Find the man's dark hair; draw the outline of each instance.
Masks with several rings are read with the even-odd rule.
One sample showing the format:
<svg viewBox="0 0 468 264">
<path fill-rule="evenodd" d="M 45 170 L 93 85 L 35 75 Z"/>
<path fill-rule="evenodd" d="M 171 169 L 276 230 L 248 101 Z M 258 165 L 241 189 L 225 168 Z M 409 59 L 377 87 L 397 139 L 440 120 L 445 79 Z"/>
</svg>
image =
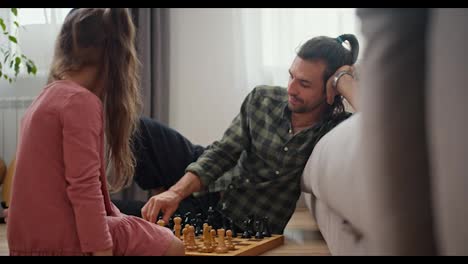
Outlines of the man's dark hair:
<svg viewBox="0 0 468 264">
<path fill-rule="evenodd" d="M 336 38 L 334 38 L 323 36 L 316 37 L 309 40 L 300 47 L 297 53 L 297 56 L 306 61 L 323 61 L 326 65 L 323 78 L 324 84 L 324 93 L 326 93 L 326 82 L 336 71 L 340 67 L 344 65 L 353 65 L 357 60 L 359 52 L 359 43 L 356 37 L 352 34 L 343 34 Z M 337 95 L 334 99 L 334 103 L 327 108 L 323 117 L 324 119 L 332 118 L 344 112 L 344 107 L 341 95 Z M 350 50 L 346 49 L 343 44 L 346 40 L 350 46 Z"/>
</svg>

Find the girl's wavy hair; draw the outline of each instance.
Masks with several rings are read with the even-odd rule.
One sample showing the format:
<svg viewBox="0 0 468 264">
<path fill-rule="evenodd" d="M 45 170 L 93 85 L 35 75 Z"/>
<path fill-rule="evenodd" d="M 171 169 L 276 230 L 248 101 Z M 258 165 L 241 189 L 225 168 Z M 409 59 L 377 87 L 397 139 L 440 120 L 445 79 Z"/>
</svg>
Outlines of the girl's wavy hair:
<svg viewBox="0 0 468 264">
<path fill-rule="evenodd" d="M 104 80 L 105 88 L 101 99 L 104 107 L 105 123 L 105 133 L 106 145 L 105 150 L 106 164 L 109 171 L 110 167 L 114 171 L 109 177 L 109 190 L 114 192 L 132 184 L 135 167 L 135 159 L 132 149 L 132 139 L 137 130 L 137 124 L 141 109 L 140 81 L 139 74 L 140 64 L 138 60 L 135 45 L 135 27 L 128 9 L 124 8 L 75 8 L 70 11 L 64 22 L 57 38 L 54 55 L 48 79 L 48 83 L 61 79 L 65 72 L 79 70 L 88 65 L 97 66 L 100 70 L 100 77 Z"/>
<path fill-rule="evenodd" d="M 334 38 L 323 36 L 316 37 L 309 40 L 301 46 L 297 52 L 297 56 L 304 60 L 311 61 L 315 61 L 317 60 L 322 61 L 327 65 L 323 76 L 324 88 L 324 93 L 326 93 L 326 85 L 327 81 L 336 71 L 340 67 L 344 65 L 353 65 L 356 63 L 359 53 L 359 43 L 354 34 L 343 34 L 336 38 Z M 341 94 L 334 97 L 334 102 L 331 106 L 327 104 L 327 108 L 322 118 L 325 119 L 331 119 L 339 115 L 345 111 Z M 343 43 L 349 44 L 350 50 L 346 49 L 343 45 Z"/>
</svg>

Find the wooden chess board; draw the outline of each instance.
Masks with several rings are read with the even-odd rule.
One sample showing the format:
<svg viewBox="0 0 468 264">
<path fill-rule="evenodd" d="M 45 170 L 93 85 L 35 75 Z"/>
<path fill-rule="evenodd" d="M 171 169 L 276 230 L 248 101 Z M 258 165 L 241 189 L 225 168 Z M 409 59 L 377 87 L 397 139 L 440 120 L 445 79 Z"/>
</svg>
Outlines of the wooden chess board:
<svg viewBox="0 0 468 264">
<path fill-rule="evenodd" d="M 233 239 L 232 241 L 236 248 L 225 253 L 215 253 L 217 252 L 209 253 L 204 253 L 196 251 L 185 251 L 185 256 L 256 256 L 275 248 L 279 246 L 284 244 L 284 235 L 272 235 L 272 237 L 266 237 L 262 239 L 256 239 L 253 237 L 249 239 L 244 239 L 239 236 Z M 204 244 L 200 240 L 200 238 L 196 238 L 196 243 L 199 247 Z"/>
</svg>

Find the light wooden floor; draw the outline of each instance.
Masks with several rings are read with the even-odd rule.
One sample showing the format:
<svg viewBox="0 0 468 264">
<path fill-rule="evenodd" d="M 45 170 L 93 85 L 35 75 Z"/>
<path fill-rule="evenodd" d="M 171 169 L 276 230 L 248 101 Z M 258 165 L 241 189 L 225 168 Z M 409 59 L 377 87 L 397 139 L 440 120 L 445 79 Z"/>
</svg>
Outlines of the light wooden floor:
<svg viewBox="0 0 468 264">
<path fill-rule="evenodd" d="M 319 231 L 315 222 L 306 208 L 298 208 L 293 215 L 284 232 L 285 240 L 284 245 L 262 254 L 266 256 L 328 256 L 330 253 L 325 241 Z"/>
<path fill-rule="evenodd" d="M 266 256 L 280 256 L 278 255 L 289 256 L 299 255 L 306 256 L 317 256 L 330 255 L 328 248 L 320 233 L 316 224 L 310 215 L 307 209 L 303 208 L 298 208 L 286 228 L 284 233 L 285 237 L 284 245 L 263 254 Z M 0 224 L 0 255 L 8 255 L 8 247 L 6 237 L 6 224 Z"/>
</svg>

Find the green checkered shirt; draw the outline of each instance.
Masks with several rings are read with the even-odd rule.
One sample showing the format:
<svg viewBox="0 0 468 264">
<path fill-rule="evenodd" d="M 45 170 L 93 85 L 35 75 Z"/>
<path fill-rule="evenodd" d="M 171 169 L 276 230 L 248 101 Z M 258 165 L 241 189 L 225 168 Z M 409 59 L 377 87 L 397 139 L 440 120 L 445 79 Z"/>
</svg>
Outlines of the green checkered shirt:
<svg viewBox="0 0 468 264">
<path fill-rule="evenodd" d="M 268 217 L 272 233 L 282 234 L 287 223 L 295 210 L 296 204 L 301 192 L 300 185 L 300 178 L 306 163 L 317 141 L 326 133 L 339 123 L 352 114 L 346 113 L 336 120 L 326 120 L 319 123 L 294 135 L 291 126 L 290 112 L 287 106 L 287 92 L 285 88 L 268 86 L 258 86 L 248 95 L 242 104 L 240 114 L 236 116 L 221 140 L 213 143 L 196 162 L 189 165 L 186 170 L 197 174 L 200 178 L 203 186 L 208 186 L 208 191 L 224 191 L 218 206 L 226 206 L 226 213 L 238 224 L 242 224 L 251 214 L 257 218 Z"/>
</svg>

